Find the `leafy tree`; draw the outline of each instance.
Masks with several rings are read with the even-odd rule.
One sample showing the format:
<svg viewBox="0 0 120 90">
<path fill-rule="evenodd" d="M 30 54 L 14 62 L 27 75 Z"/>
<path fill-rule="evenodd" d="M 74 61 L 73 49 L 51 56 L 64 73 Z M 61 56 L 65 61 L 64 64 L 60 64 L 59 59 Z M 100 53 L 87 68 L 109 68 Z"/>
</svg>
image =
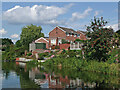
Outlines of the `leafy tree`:
<svg viewBox="0 0 120 90">
<path fill-rule="evenodd" d="M 44 37 L 44 34 L 41 32 L 42 30 L 41 26 L 38 26 L 38 27 L 35 25 L 31 24 L 31 25 L 26 26 L 22 28 L 22 32 L 20 36 L 20 40 L 22 44 L 25 48 L 27 51 L 29 48 L 29 43 L 30 43 L 35 40 L 41 37 Z"/>
<path fill-rule="evenodd" d="M 103 20 L 103 17 L 99 18 L 101 19 L 97 18 L 94 17 L 94 18 L 91 22 L 90 26 L 87 26 L 87 38 L 88 36 L 89 40 L 87 40 L 86 49 L 85 48 L 86 52 L 85 51 L 86 58 L 94 60 L 93 59 L 100 61 L 106 61 L 108 57 L 108 53 L 111 49 L 112 45 L 111 46 L 111 41 L 113 34 L 114 33 L 112 28 L 107 28 L 103 27 L 107 24 L 107 21 Z"/>
<path fill-rule="evenodd" d="M 22 44 L 19 39 L 15 44 L 16 47 L 21 47 L 22 45 Z"/>
<path fill-rule="evenodd" d="M 120 30 L 118 30 L 117 32 L 116 30 L 115 36 L 114 34 L 116 41 L 115 43 L 118 45 L 116 46 L 120 46 Z"/>
<path fill-rule="evenodd" d="M 0 41 L 2 41 L 1 45 L 2 43 L 2 48 L 0 48 L 4 51 L 9 51 L 10 47 L 10 45 L 14 44 L 13 43 L 11 39 L 7 38 L 0 38 Z"/>
<path fill-rule="evenodd" d="M 116 34 L 117 32 L 120 36 L 120 30 L 116 31 Z"/>
<path fill-rule="evenodd" d="M 13 44 L 12 40 L 8 38 L 1 38 L 2 42 L 2 45 L 9 45 Z"/>
</svg>

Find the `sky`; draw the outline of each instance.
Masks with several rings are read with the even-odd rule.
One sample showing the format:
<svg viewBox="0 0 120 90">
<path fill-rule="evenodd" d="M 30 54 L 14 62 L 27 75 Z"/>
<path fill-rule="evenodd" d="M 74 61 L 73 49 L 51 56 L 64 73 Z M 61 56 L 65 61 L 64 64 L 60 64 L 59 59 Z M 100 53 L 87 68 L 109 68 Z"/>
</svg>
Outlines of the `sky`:
<svg viewBox="0 0 120 90">
<path fill-rule="evenodd" d="M 108 22 L 107 27 L 111 27 L 110 26 L 116 31 L 118 30 L 118 3 L 116 2 L 48 2 L 16 2 L 3 2 L 2 5 L 2 28 L 0 31 L 0 35 L 1 33 L 3 38 L 8 38 L 12 39 L 13 42 L 15 42 L 20 39 L 20 35 L 23 27 L 27 25 L 33 24 L 42 27 L 42 32 L 46 35 L 44 36 L 48 36 L 49 32 L 55 28 L 57 26 L 61 26 L 71 28 L 75 30 L 80 30 L 85 31 L 86 29 L 85 25 L 90 25 L 90 21 L 94 18 L 95 15 L 98 19 L 98 17 L 103 17 L 105 21 L 106 19 Z"/>
</svg>

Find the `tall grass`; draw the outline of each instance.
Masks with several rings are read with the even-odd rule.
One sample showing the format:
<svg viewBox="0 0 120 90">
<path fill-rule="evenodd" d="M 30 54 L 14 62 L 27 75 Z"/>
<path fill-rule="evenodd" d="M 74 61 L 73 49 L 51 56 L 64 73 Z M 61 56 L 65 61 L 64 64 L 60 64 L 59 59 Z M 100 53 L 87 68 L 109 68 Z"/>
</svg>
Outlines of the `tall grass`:
<svg viewBox="0 0 120 90">
<path fill-rule="evenodd" d="M 99 72 L 97 73 L 111 74 L 118 75 L 119 67 L 118 65 L 120 64 L 116 64 L 114 63 L 110 64 L 106 62 L 99 62 L 95 60 L 88 60 L 90 61 L 85 60 L 81 60 L 77 58 L 73 57 L 75 58 L 64 58 L 59 57 L 55 58 L 48 60 L 44 63 L 43 64 L 43 65 L 54 66 L 58 66 L 60 63 L 62 66 L 63 67 L 74 69 L 86 71 Z"/>
</svg>

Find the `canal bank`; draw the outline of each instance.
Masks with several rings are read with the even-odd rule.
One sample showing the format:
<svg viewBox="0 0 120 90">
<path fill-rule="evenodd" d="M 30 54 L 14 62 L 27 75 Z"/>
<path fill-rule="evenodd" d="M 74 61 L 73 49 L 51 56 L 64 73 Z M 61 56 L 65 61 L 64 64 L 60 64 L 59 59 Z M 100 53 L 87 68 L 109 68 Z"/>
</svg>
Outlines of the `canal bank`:
<svg viewBox="0 0 120 90">
<path fill-rule="evenodd" d="M 25 63 L 24 66 L 22 62 L 19 62 L 19 64 L 17 64 L 14 62 L 3 62 L 2 65 L 2 84 L 3 88 L 20 88 L 24 89 L 25 88 L 50 88 L 54 89 L 59 88 L 74 88 L 78 89 L 96 88 L 105 88 L 110 89 L 108 88 L 115 89 L 113 88 L 119 89 L 120 85 L 119 81 L 120 79 L 120 77 L 118 76 L 107 75 L 98 73 L 85 71 L 81 71 L 77 72 L 75 69 L 63 68 L 54 67 L 44 66 L 44 67 L 40 65 L 32 65 Z"/>
</svg>

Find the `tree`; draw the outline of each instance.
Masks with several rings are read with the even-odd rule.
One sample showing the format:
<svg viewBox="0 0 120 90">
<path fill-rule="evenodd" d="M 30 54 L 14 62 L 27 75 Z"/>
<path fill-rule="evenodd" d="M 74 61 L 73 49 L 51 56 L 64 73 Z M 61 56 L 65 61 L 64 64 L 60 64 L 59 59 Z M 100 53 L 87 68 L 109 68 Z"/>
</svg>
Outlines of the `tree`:
<svg viewBox="0 0 120 90">
<path fill-rule="evenodd" d="M 93 60 L 94 59 L 100 61 L 106 61 L 108 57 L 108 53 L 111 49 L 112 45 L 111 46 L 111 41 L 113 34 L 114 33 L 112 28 L 105 28 L 105 26 L 107 23 L 107 21 L 103 20 L 103 17 L 99 18 L 101 19 L 97 18 L 94 17 L 94 20 L 92 20 L 90 26 L 87 26 L 87 37 L 90 39 L 86 42 L 87 44 L 85 45 L 87 45 L 85 50 L 86 50 L 85 52 L 86 58 Z"/>
<path fill-rule="evenodd" d="M 1 38 L 0 41 L 2 41 L 1 45 L 2 43 L 2 50 L 5 51 L 9 51 L 10 47 L 10 45 L 14 44 L 13 43 L 11 39 L 7 38 Z"/>
<path fill-rule="evenodd" d="M 117 46 L 120 46 L 120 30 L 119 30 L 115 32 L 115 37 Z"/>
<path fill-rule="evenodd" d="M 20 40 L 22 44 L 25 48 L 27 51 L 29 48 L 29 43 L 30 43 L 35 40 L 41 37 L 44 37 L 44 34 L 41 32 L 42 30 L 41 26 L 38 26 L 38 27 L 35 25 L 31 24 L 31 25 L 26 26 L 22 28 L 22 32 L 20 36 Z"/>
<path fill-rule="evenodd" d="M 19 39 L 15 44 L 16 47 L 21 47 L 22 45 Z"/>
<path fill-rule="evenodd" d="M 13 44 L 12 40 L 8 38 L 1 38 L 2 42 L 2 45 L 9 45 Z"/>
</svg>

